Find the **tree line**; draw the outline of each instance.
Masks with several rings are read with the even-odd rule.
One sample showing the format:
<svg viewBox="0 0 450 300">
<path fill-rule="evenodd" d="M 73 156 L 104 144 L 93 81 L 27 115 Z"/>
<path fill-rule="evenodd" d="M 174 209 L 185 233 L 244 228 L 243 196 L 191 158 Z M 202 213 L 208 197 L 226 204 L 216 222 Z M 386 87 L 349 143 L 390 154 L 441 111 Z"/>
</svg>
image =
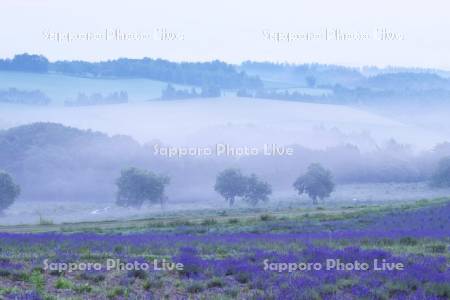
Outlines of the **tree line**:
<svg viewBox="0 0 450 300">
<path fill-rule="evenodd" d="M 222 93 L 218 86 L 203 86 L 198 93 L 196 88 L 186 89 L 176 89 L 173 85 L 169 84 L 162 90 L 161 95 L 161 100 L 178 100 L 196 98 L 211 98 L 220 97 Z"/>
<path fill-rule="evenodd" d="M 169 177 L 156 174 L 148 171 L 135 168 L 129 168 L 122 171 L 120 176 L 116 182 L 118 189 L 116 204 L 122 206 L 141 207 L 144 202 L 164 204 L 166 198 L 164 194 L 165 186 L 170 183 Z M 263 202 L 269 201 L 269 197 L 272 193 L 272 188 L 270 184 L 258 178 L 256 174 L 245 175 L 239 169 L 233 168 L 222 170 L 217 176 L 214 190 L 224 198 L 230 207 L 239 199 L 253 206 Z M 299 195 L 306 194 L 313 200 L 313 204 L 317 204 L 319 199 L 321 200 L 329 196 L 334 189 L 335 185 L 330 171 L 325 169 L 320 164 L 316 163 L 310 165 L 306 173 L 298 177 L 293 184 L 293 188 L 297 191 Z"/>
<path fill-rule="evenodd" d="M 236 94 L 237 97 L 268 99 L 304 102 L 333 104 L 376 104 L 401 102 L 408 103 L 447 103 L 450 98 L 450 89 L 436 88 L 427 90 L 401 89 L 378 89 L 367 87 L 358 87 L 352 88 L 338 85 L 320 87 L 326 91 L 330 91 L 319 95 L 309 94 L 305 92 L 294 90 L 294 91 L 271 89 L 261 89 L 253 91 L 248 89 L 239 89 Z M 313 78 L 308 79 L 312 82 Z"/>
<path fill-rule="evenodd" d="M 46 94 L 39 90 L 21 90 L 14 88 L 10 88 L 6 90 L 0 90 L 0 102 L 17 104 L 40 105 L 45 105 L 50 104 L 51 100 Z"/>
<path fill-rule="evenodd" d="M 164 205 L 167 199 L 165 188 L 170 182 L 170 178 L 164 175 L 160 175 L 149 171 L 131 167 L 122 170 L 115 183 L 117 187 L 116 202 L 117 206 L 139 208 L 145 203 Z M 253 206 L 269 201 L 269 197 L 272 193 L 272 188 L 270 184 L 260 179 L 255 174 L 245 175 L 237 168 L 230 168 L 222 171 L 217 175 L 214 190 L 223 197 L 231 208 L 238 199 Z M 308 169 L 293 182 L 293 187 L 299 195 L 307 194 L 315 206 L 334 191 L 335 185 L 331 171 L 326 169 L 318 163 L 309 164 Z M 21 189 L 14 181 L 10 174 L 0 171 L 0 212 L 11 206 L 20 195 Z M 450 187 L 450 156 L 441 159 L 431 179 L 430 186 L 442 188 Z"/>
<path fill-rule="evenodd" d="M 209 62 L 183 62 L 177 63 L 162 59 L 153 59 L 149 58 L 135 59 L 120 58 L 120 59 L 97 62 L 75 61 L 63 61 L 49 62 L 46 57 L 39 55 L 26 54 L 15 55 L 13 59 L 0 59 L 0 70 L 43 73 L 51 72 L 75 76 L 103 78 L 143 78 L 180 84 L 199 86 L 216 86 L 220 88 L 249 88 L 253 89 L 262 87 L 263 83 L 259 77 L 249 75 L 245 72 L 236 70 L 235 66 L 216 60 Z"/>
<path fill-rule="evenodd" d="M 64 103 L 65 106 L 85 106 L 94 105 L 111 104 L 128 103 L 128 93 L 125 91 L 121 91 L 119 92 L 115 92 L 104 95 L 100 93 L 94 93 L 90 95 L 83 93 L 79 93 L 75 99 L 71 100 L 66 100 Z"/>
</svg>

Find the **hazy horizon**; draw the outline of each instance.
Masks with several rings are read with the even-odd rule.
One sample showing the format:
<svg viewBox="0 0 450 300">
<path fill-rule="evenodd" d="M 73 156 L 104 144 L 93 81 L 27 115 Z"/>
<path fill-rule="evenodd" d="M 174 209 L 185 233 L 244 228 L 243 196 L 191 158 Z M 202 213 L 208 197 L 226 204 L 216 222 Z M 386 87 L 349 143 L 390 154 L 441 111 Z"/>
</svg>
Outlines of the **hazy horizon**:
<svg viewBox="0 0 450 300">
<path fill-rule="evenodd" d="M 417 1 L 398 1 L 394 3 L 385 0 L 374 3 L 363 3 L 353 0 L 336 3 L 325 1 L 310 2 L 285 0 L 274 3 L 258 1 L 215 3 L 199 0 L 188 3 L 177 1 L 153 2 L 133 1 L 126 6 L 106 1 L 67 3 L 50 0 L 32 1 L 22 0 L 18 1 L 2 1 L 0 13 L 0 26 L 10 29 L 0 31 L 1 42 L 9 46 L 0 48 L 0 57 L 11 57 L 15 54 L 27 52 L 45 55 L 52 61 L 61 59 L 94 61 L 112 59 L 120 57 L 139 58 L 144 57 L 161 58 L 173 61 L 208 61 L 217 59 L 235 64 L 246 60 L 279 62 L 335 64 L 356 67 L 365 65 L 382 67 L 393 66 L 450 69 L 450 63 L 446 57 L 450 49 L 450 41 L 445 35 L 450 22 L 445 16 L 447 3 L 443 1 L 432 1 L 435 5 Z M 63 42 L 50 38 L 51 34 L 63 33 L 78 34 L 100 34 L 116 30 L 121 33 L 141 35 L 139 40 L 119 40 L 111 36 L 106 40 L 75 40 Z M 278 33 L 304 35 L 292 41 L 276 41 L 273 35 Z M 333 38 L 332 30 L 352 35 L 350 39 Z M 171 38 L 160 39 L 162 32 L 171 33 Z M 389 39 L 382 39 L 384 30 L 392 34 Z M 325 39 L 325 30 L 329 33 Z M 314 38 L 314 34 L 323 36 Z"/>
</svg>

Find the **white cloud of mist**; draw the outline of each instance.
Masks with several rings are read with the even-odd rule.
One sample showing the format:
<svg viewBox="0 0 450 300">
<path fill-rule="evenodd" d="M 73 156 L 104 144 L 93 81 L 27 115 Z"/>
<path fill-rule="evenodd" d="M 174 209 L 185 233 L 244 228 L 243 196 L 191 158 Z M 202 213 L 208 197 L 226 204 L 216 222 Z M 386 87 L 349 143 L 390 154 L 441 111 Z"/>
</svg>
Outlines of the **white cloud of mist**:
<svg viewBox="0 0 450 300">
<path fill-rule="evenodd" d="M 63 107 L 59 106 L 39 107 L 4 106 L 0 115 L 0 121 L 10 127 L 35 122 L 48 121 L 84 129 L 93 129 L 113 135 L 118 134 L 129 135 L 143 144 L 157 139 L 163 144 L 175 146 L 209 146 L 221 143 L 226 143 L 237 146 L 252 146 L 261 147 L 265 144 L 300 145 L 310 148 L 321 149 L 343 144 L 354 144 L 364 151 L 372 151 L 391 138 L 405 144 L 411 144 L 418 150 L 431 148 L 436 144 L 450 139 L 448 132 L 429 130 L 425 127 L 386 117 L 357 108 L 340 105 L 301 103 L 271 100 L 236 98 L 230 98 L 171 101 L 157 101 L 141 103 L 87 107 Z"/>
</svg>

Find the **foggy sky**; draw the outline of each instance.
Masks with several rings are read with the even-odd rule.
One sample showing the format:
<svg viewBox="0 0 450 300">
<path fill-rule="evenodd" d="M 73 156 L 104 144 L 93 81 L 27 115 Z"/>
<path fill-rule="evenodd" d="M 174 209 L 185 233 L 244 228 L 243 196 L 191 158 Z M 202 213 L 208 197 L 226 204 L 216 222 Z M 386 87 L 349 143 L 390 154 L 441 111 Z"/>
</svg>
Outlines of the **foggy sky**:
<svg viewBox="0 0 450 300">
<path fill-rule="evenodd" d="M 218 59 L 234 63 L 250 59 L 300 63 L 307 62 L 329 63 L 349 65 L 387 65 L 450 68 L 449 52 L 450 46 L 447 30 L 450 26 L 450 18 L 446 17 L 450 5 L 445 1 L 361 1 L 355 0 L 333 1 L 303 1 L 289 0 L 267 1 L 209 1 L 203 0 L 183 1 L 179 0 L 149 1 L 89 1 L 85 0 L 71 1 L 43 0 L 3 0 L 0 4 L 0 57 L 11 57 L 15 54 L 25 52 L 43 54 L 52 60 L 65 59 L 102 60 L 123 57 L 158 57 L 176 61 L 200 61 Z M 278 43 L 264 39 L 263 31 L 299 33 L 316 33 L 336 29 L 349 33 L 372 33 L 378 28 L 401 34 L 405 39 L 393 41 L 368 40 L 364 41 L 303 41 Z M 182 35 L 183 39 L 178 41 L 157 41 L 153 40 L 135 41 L 78 41 L 70 43 L 59 43 L 45 38 L 45 32 L 95 33 L 116 29 L 128 33 L 153 34 L 157 28 L 163 28 Z"/>
</svg>

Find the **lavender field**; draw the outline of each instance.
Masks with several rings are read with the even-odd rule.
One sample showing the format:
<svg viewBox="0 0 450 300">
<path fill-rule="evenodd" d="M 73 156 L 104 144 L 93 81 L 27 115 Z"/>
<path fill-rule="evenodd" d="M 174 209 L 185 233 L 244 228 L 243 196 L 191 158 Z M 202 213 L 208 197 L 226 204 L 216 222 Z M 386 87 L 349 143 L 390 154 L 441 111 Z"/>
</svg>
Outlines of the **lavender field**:
<svg viewBox="0 0 450 300">
<path fill-rule="evenodd" d="M 450 300 L 450 75 L 449 2 L 328 0 L 236 1 L 110 1 L 0 0 L 0 245 L 0 300 L 393 300 Z"/>
<path fill-rule="evenodd" d="M 404 204 L 361 205 L 339 207 L 319 206 L 312 210 L 301 208 L 286 209 L 271 213 L 235 210 L 219 211 L 200 219 L 150 219 L 130 224 L 101 222 L 87 226 L 72 224 L 65 226 L 46 226 L 43 233 L 1 233 L 0 238 L 0 296 L 5 299 L 448 299 L 450 295 L 450 203 L 448 199 L 423 200 Z"/>
</svg>

